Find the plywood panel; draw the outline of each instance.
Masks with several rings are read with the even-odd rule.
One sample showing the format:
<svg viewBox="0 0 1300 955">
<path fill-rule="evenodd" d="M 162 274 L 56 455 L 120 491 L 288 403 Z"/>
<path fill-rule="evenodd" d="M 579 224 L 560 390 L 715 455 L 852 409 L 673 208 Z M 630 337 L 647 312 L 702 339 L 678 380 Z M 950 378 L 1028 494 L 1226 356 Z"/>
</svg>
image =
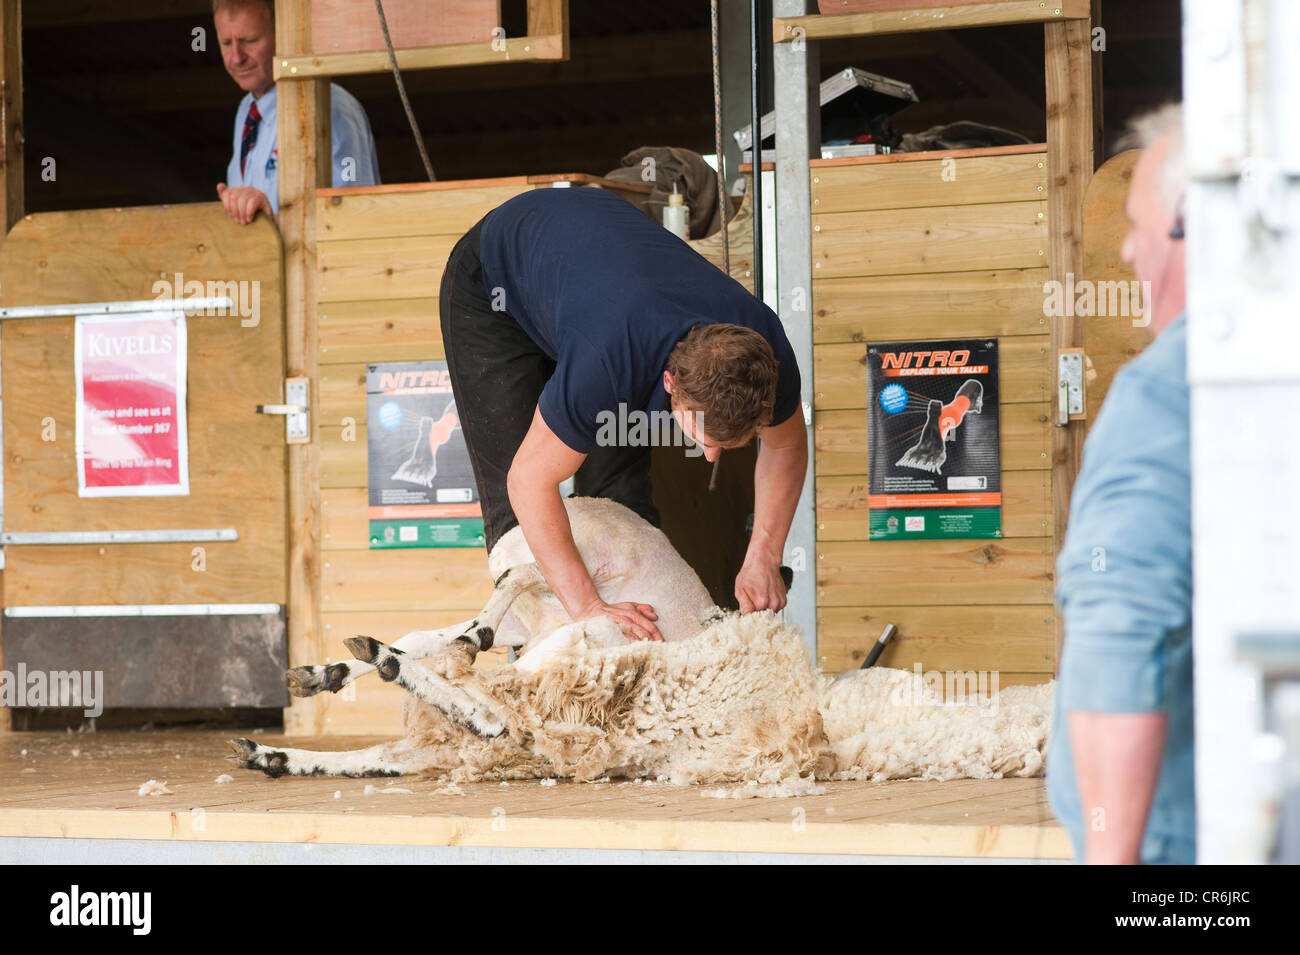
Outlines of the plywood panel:
<svg viewBox="0 0 1300 955">
<path fill-rule="evenodd" d="M 1069 839 L 1052 817 L 1041 779 L 826 783 L 826 792 L 807 803 L 806 827 L 791 827 L 791 800 L 708 798 L 705 787 L 524 782 L 466 784 L 464 796 L 437 795 L 438 780 L 409 777 L 398 784 L 410 793 L 385 794 L 380 780 L 373 795 L 363 793 L 368 780 L 287 777 L 272 781 L 254 772 L 238 772 L 231 783 L 215 784 L 213 768 L 229 750 L 226 732 L 170 733 L 160 754 L 158 733 L 98 734 L 70 741 L 61 734 L 21 734 L 6 738 L 0 749 L 0 836 L 192 841 L 586 848 L 648 850 L 938 855 L 1069 859 Z M 358 747 L 383 742 L 385 737 L 350 740 L 265 734 L 254 738 L 265 744 L 323 750 Z M 136 791 L 142 779 L 158 778 L 162 762 L 178 795 L 141 799 Z"/>
<path fill-rule="evenodd" d="M 384 13 L 394 49 L 491 41 L 493 28 L 501 23 L 500 0 L 385 0 Z M 374 5 L 348 0 L 311 0 L 311 44 L 313 53 L 326 54 L 387 49 Z"/>
<path fill-rule="evenodd" d="M 7 606 L 38 605 L 262 602 L 285 603 L 283 553 L 267 542 L 283 540 L 283 517 L 279 537 L 251 536 L 242 542 L 76 545 L 36 545 L 6 547 L 5 601 Z M 259 550 L 279 558 L 275 565 L 258 554 Z"/>
<path fill-rule="evenodd" d="M 488 573 L 486 552 L 479 549 L 437 548 L 370 551 L 336 551 L 324 556 L 322 586 L 323 611 L 394 610 L 463 610 L 472 613 L 482 609 L 491 593 L 492 583 Z"/>
<path fill-rule="evenodd" d="M 867 395 L 867 343 L 840 343 L 814 346 L 815 409 L 822 410 L 865 408 Z M 999 344 L 1000 380 L 1000 404 L 1024 402 L 1043 402 L 1049 400 L 1051 383 L 1048 355 L 1048 337 L 1044 335 L 1001 340 Z"/>
<path fill-rule="evenodd" d="M 1046 202 L 1014 202 L 949 207 L 821 214 L 813 214 L 812 246 L 814 277 L 818 279 L 850 276 L 1034 268 L 1046 262 Z"/>
<path fill-rule="evenodd" d="M 341 240 L 321 244 L 318 253 L 319 270 L 318 300 L 323 305 L 331 302 L 436 297 L 448 257 L 459 236 L 442 235 L 384 239 Z"/>
<path fill-rule="evenodd" d="M 1045 334 L 1048 326 L 1043 311 L 1043 284 L 1048 278 L 1046 267 L 995 271 L 945 272 L 883 276 L 817 279 L 813 288 L 815 343 L 859 341 L 872 342 L 921 339 Z"/>
<path fill-rule="evenodd" d="M 368 490 L 364 487 L 332 488 L 322 491 L 322 547 L 327 550 L 354 549 L 368 549 Z"/>
<path fill-rule="evenodd" d="M 1047 175 L 1044 152 L 994 156 L 957 156 L 904 163 L 848 165 L 813 168 L 811 172 L 811 194 L 814 213 L 843 212 L 1041 200 L 1045 198 Z"/>
<path fill-rule="evenodd" d="M 255 413 L 256 404 L 280 402 L 283 394 L 283 286 L 280 239 L 267 219 L 243 228 L 231 222 L 216 202 L 191 205 L 94 210 L 29 216 L 6 237 L 0 282 L 6 306 L 157 298 L 159 278 L 171 284 L 161 294 L 186 295 L 185 284 L 197 282 L 257 308 L 245 318 L 192 315 L 187 319 L 189 472 L 189 496 L 78 498 L 75 462 L 74 324 L 71 318 L 8 320 L 3 323 L 6 531 L 17 532 L 229 527 L 240 533 L 238 542 L 204 544 L 205 569 L 193 570 L 195 545 L 122 545 L 107 547 L 8 547 L 10 603 L 286 602 L 284 420 Z"/>
<path fill-rule="evenodd" d="M 992 541 L 951 540 L 923 541 L 824 542 L 818 544 L 818 607 L 857 606 L 863 603 L 941 605 L 980 604 L 1028 604 L 1052 601 L 1052 553 L 1050 537 Z"/>
<path fill-rule="evenodd" d="M 379 362 L 436 359 L 445 357 L 442 346 L 438 302 L 436 297 L 371 301 L 334 302 L 322 308 L 319 315 L 320 364 L 325 365 L 346 362 Z"/>
<path fill-rule="evenodd" d="M 354 429 L 322 424 L 318 429 L 318 439 L 320 446 L 320 488 L 363 488 L 368 486 L 367 457 L 367 431 L 363 419 L 359 419 Z"/>
<path fill-rule="evenodd" d="M 490 211 L 512 197 L 536 188 L 522 176 L 496 184 L 491 180 L 467 184 L 462 188 L 451 188 L 396 192 L 365 192 L 317 197 L 319 236 L 323 249 L 327 242 L 337 240 L 437 235 L 461 236 Z"/>
<path fill-rule="evenodd" d="M 863 475 L 818 475 L 816 483 L 817 504 L 818 540 L 854 540 L 867 539 L 868 516 L 867 499 L 867 477 Z M 1049 470 L 1004 471 L 1002 475 L 1002 532 L 1004 537 L 1037 537 L 1047 533 L 1051 526 Z"/>
<path fill-rule="evenodd" d="M 867 473 L 867 422 L 865 409 L 821 412 L 816 415 L 814 425 L 816 472 L 819 476 L 836 475 L 858 475 Z M 1045 468 L 1049 466 L 1047 451 L 1050 435 L 1049 408 L 1047 404 L 1028 403 L 1007 405 L 1002 408 L 1001 435 L 1002 467 L 1004 471 Z"/>
<path fill-rule="evenodd" d="M 887 624 L 892 622 L 899 630 L 879 659 L 878 665 L 912 670 L 917 661 L 926 669 L 973 669 L 1052 672 L 1055 668 L 1051 605 L 1011 606 L 879 606 L 825 607 L 818 612 L 819 663 L 828 673 L 859 667 Z"/>
</svg>

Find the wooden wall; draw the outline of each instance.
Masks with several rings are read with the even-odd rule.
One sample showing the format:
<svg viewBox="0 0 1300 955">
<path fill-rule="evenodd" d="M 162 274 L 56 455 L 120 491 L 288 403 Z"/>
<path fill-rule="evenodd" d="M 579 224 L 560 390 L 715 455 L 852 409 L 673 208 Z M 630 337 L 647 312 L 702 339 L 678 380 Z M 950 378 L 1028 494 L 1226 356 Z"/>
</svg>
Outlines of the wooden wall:
<svg viewBox="0 0 1300 955">
<path fill-rule="evenodd" d="M 341 640 L 360 632 L 388 642 L 409 631 L 449 625 L 477 614 L 491 592 L 485 552 L 478 549 L 370 550 L 368 544 L 367 450 L 365 380 L 367 363 L 444 358 L 437 297 L 446 260 L 457 240 L 490 210 L 518 193 L 559 183 L 598 185 L 627 197 L 651 187 L 564 174 L 350 189 L 322 189 L 317 192 L 320 489 L 322 516 L 321 610 L 326 658 L 348 659 Z M 701 575 L 719 603 L 727 600 L 745 548 L 745 519 L 752 508 L 753 448 L 727 454 L 717 493 L 708 493 L 709 465 L 666 449 L 655 455 L 653 473 L 665 532 Z M 321 733 L 390 733 L 400 729 L 402 690 L 366 678 L 336 696 L 322 695 Z M 734 249 L 731 270 L 742 282 L 750 260 L 747 250 Z M 721 264 L 718 242 L 694 243 L 707 258 Z M 480 656 L 480 666 L 495 666 L 505 657 L 502 649 Z M 740 214 L 733 225 L 733 242 L 752 225 Z"/>
<path fill-rule="evenodd" d="M 819 663 L 828 673 L 858 666 L 888 621 L 898 626 L 899 635 L 879 664 L 906 668 L 999 670 L 1002 683 L 1042 682 L 1055 671 L 1050 463 L 1051 358 L 1042 291 L 1047 271 L 1046 152 L 1039 146 L 812 162 L 814 351 Z M 999 339 L 1003 486 L 1003 536 L 1000 540 L 867 541 L 867 475 L 866 347 L 873 342 L 986 336 Z"/>
<path fill-rule="evenodd" d="M 485 552 L 479 549 L 369 550 L 368 542 L 367 446 L 365 381 L 367 363 L 443 359 L 437 296 L 445 264 L 454 243 L 490 209 L 533 186 L 522 176 L 509 179 L 358 190 L 319 190 L 317 200 L 318 256 L 319 427 L 322 519 L 321 610 L 327 659 L 350 659 L 341 640 L 359 633 L 388 642 L 412 630 L 442 627 L 470 618 L 480 610 L 491 592 Z M 324 733 L 397 733 L 405 691 L 372 678 L 360 681 L 338 696 L 324 695 Z M 479 658 L 491 666 L 502 660 L 495 650 Z"/>
</svg>

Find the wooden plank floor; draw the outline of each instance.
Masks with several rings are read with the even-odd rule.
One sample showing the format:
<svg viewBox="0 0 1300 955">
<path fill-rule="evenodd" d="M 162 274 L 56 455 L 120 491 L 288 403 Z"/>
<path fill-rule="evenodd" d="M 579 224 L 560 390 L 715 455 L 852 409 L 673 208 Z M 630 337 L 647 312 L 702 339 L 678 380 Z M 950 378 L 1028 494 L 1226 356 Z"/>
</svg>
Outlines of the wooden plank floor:
<svg viewBox="0 0 1300 955">
<path fill-rule="evenodd" d="M 827 783 L 825 794 L 792 798 L 718 799 L 704 795 L 717 787 L 678 787 L 657 783 L 543 784 L 539 781 L 466 785 L 464 795 L 435 794 L 439 781 L 420 777 L 368 780 L 299 777 L 273 780 L 226 763 L 228 733 L 165 731 L 80 734 L 0 733 L 0 836 L 554 848 L 660 849 L 1055 859 L 1070 858 L 1069 839 L 1050 814 L 1042 779 L 962 780 L 947 782 Z M 359 748 L 381 740 L 370 738 L 291 739 L 268 734 L 253 737 L 263 743 L 320 749 Z M 174 795 L 140 797 L 136 791 L 149 779 L 166 780 Z M 228 771 L 235 781 L 218 785 L 215 779 Z M 410 793 L 383 793 L 391 785 Z"/>
</svg>

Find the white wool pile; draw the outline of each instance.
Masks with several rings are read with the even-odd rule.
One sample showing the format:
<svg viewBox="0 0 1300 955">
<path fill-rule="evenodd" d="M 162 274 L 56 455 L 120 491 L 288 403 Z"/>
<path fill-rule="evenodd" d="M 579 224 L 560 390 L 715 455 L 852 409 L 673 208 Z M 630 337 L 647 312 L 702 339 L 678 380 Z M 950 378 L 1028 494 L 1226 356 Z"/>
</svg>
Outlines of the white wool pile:
<svg viewBox="0 0 1300 955">
<path fill-rule="evenodd" d="M 825 679 L 821 708 L 826 731 L 836 757 L 837 778 L 882 780 L 912 778 L 938 780 L 1041 775 L 1051 719 L 1053 685 L 1011 686 L 994 693 L 972 692 L 973 699 L 949 699 L 919 674 L 899 669 L 871 668 L 848 672 L 833 680 Z"/>
<path fill-rule="evenodd" d="M 798 632 L 767 611 L 742 616 L 730 613 L 692 640 L 583 649 L 552 660 L 531 676 L 507 665 L 486 673 L 472 669 L 469 658 L 456 647 L 428 662 L 437 671 L 505 714 L 509 733 L 484 741 L 412 697 L 405 714 L 409 739 L 432 757 L 431 766 L 457 782 L 552 777 L 589 781 L 604 777 L 663 778 L 677 784 L 755 783 L 755 788 L 725 791 L 725 797 L 811 795 L 814 779 L 944 779 L 1040 775 L 1043 769 L 1053 687 L 1008 687 L 979 706 L 947 705 L 912 672 L 880 668 L 849 672 L 834 681 L 819 674 L 809 663 Z"/>
<path fill-rule="evenodd" d="M 604 776 L 665 777 L 679 784 L 748 781 L 775 783 L 792 777 L 828 774 L 834 769 L 818 711 L 819 680 L 809 665 L 797 631 L 782 626 L 774 613 L 727 616 L 694 639 L 677 642 L 641 642 L 612 648 L 590 649 L 555 660 L 529 676 L 508 665 L 485 674 L 471 670 L 465 657 L 457 667 L 441 661 L 441 672 L 476 696 L 483 695 L 505 714 L 509 733 L 486 741 L 451 723 L 434 708 L 414 700 L 407 703 L 407 733 L 458 781 L 556 776 L 588 781 Z"/>
</svg>

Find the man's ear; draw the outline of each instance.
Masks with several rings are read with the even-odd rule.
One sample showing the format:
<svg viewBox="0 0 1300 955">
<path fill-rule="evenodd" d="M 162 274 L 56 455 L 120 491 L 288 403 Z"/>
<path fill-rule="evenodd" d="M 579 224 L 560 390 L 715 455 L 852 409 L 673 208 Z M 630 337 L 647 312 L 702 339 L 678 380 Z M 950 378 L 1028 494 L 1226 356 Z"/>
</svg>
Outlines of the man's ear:
<svg viewBox="0 0 1300 955">
<path fill-rule="evenodd" d="M 665 370 L 663 374 L 663 386 L 666 392 L 671 396 L 674 392 L 675 381 L 674 377 L 670 371 Z"/>
</svg>

